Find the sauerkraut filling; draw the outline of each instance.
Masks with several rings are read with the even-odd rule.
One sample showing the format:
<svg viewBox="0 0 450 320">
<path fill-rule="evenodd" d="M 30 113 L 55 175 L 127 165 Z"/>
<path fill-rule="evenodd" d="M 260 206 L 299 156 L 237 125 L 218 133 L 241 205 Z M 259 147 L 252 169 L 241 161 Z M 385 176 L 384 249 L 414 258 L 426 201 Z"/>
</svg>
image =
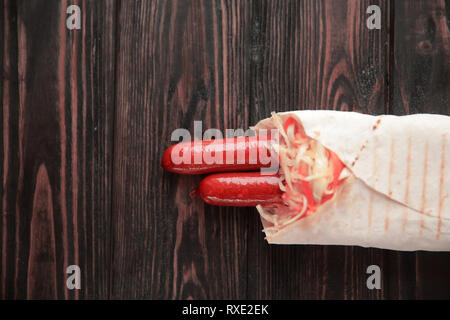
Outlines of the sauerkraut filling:
<svg viewBox="0 0 450 320">
<path fill-rule="evenodd" d="M 272 112 L 272 123 L 279 133 L 279 144 L 269 146 L 273 151 L 278 153 L 280 166 L 279 171 L 280 180 L 279 182 L 280 188 L 283 192 L 282 202 L 269 205 L 258 205 L 257 209 L 261 215 L 270 225 L 263 230 L 268 238 L 282 229 L 316 211 L 320 205 L 333 198 L 339 184 L 345 180 L 350 174 L 336 154 L 324 146 L 318 141 L 307 136 L 301 123 L 295 116 L 283 117 Z"/>
</svg>

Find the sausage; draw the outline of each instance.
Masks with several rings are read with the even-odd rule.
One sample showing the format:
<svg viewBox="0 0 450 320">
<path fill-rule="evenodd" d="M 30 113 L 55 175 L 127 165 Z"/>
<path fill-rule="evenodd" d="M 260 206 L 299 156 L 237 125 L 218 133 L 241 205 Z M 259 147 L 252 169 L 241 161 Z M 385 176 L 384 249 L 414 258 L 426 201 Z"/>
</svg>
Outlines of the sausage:
<svg viewBox="0 0 450 320">
<path fill-rule="evenodd" d="M 282 191 L 279 185 L 279 177 L 276 173 L 269 175 L 250 171 L 273 166 L 274 157 L 270 157 L 269 147 L 270 137 L 261 136 L 257 137 L 234 138 L 178 143 L 167 149 L 163 156 L 161 166 L 168 171 L 181 174 L 201 174 L 217 172 L 221 173 L 208 176 L 201 181 L 198 187 L 190 195 L 197 195 L 207 203 L 212 205 L 241 207 L 262 205 L 281 204 L 289 194 Z M 315 211 L 318 206 L 331 198 L 334 194 L 324 194 L 319 204 L 314 198 L 311 187 L 311 182 L 305 180 L 300 182 L 298 187 L 306 198 L 309 210 Z M 339 178 L 344 166 L 338 157 L 333 152 L 329 151 L 329 160 L 333 167 L 333 180 L 327 188 L 332 189 L 342 182 Z M 295 127 L 294 134 L 304 139 L 304 133 Z M 306 169 L 300 166 L 299 173 L 306 177 L 308 172 L 302 172 Z M 295 123 L 293 119 L 289 118 L 286 124 Z"/>
<path fill-rule="evenodd" d="M 180 174 L 202 174 L 214 172 L 247 171 L 258 170 L 262 168 L 267 168 L 271 166 L 270 155 L 267 146 L 270 138 L 261 136 L 259 137 L 231 138 L 178 143 L 168 148 L 165 152 L 162 159 L 161 166 L 168 171 Z"/>
<path fill-rule="evenodd" d="M 195 189 L 191 195 L 198 195 L 202 200 L 211 205 L 224 206 L 244 207 L 269 204 L 280 203 L 283 192 L 279 189 L 279 177 L 276 175 L 264 175 L 259 172 L 243 172 L 239 173 L 221 173 L 209 175 L 201 181 L 197 189 Z"/>
</svg>

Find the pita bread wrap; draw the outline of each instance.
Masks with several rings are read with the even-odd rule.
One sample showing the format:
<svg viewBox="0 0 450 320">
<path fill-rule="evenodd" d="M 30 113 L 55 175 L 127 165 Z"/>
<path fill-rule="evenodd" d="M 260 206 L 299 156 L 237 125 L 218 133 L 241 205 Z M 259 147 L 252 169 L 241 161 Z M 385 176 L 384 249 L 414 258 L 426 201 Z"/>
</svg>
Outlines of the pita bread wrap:
<svg viewBox="0 0 450 320">
<path fill-rule="evenodd" d="M 337 187 L 333 198 L 319 206 L 316 211 L 278 230 L 272 229 L 273 223 L 262 217 L 262 221 L 268 242 L 278 244 L 307 244 L 352 245 L 410 251 L 417 250 L 450 251 L 450 116 L 423 114 L 403 116 L 382 115 L 374 116 L 351 112 L 310 110 L 281 113 L 276 114 L 279 121 L 283 122 L 293 116 L 303 128 L 306 135 L 335 153 L 345 165 L 350 175 Z M 255 126 L 255 130 L 276 128 L 276 119 L 272 117 L 261 121 Z"/>
</svg>

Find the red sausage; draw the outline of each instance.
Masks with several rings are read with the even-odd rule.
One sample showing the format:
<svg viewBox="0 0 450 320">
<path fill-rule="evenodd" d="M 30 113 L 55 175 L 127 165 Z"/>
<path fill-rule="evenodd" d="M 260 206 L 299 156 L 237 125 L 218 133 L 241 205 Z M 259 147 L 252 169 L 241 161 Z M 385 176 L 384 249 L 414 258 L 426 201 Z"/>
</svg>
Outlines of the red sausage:
<svg viewBox="0 0 450 320">
<path fill-rule="evenodd" d="M 279 179 L 277 175 L 263 175 L 258 172 L 246 172 L 242 173 L 223 173 L 210 175 L 203 179 L 194 193 L 198 195 L 207 203 L 212 205 L 241 207 L 252 206 L 281 202 L 281 198 L 282 192 L 279 187 Z"/>
<path fill-rule="evenodd" d="M 271 166 L 270 154 L 267 149 L 267 141 L 271 138 L 263 137 L 246 137 L 244 138 L 232 138 L 202 141 L 184 142 L 176 144 L 168 148 L 164 154 L 161 165 L 165 170 L 180 174 L 201 174 L 214 172 L 247 171 L 258 170 L 262 168 Z M 264 158 L 260 158 L 262 154 Z"/>
</svg>

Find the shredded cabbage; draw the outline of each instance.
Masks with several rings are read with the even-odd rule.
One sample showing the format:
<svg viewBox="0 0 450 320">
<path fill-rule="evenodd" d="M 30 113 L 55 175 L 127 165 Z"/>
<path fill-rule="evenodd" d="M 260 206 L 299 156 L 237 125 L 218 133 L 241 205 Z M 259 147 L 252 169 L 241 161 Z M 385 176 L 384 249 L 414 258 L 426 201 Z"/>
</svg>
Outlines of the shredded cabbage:
<svg viewBox="0 0 450 320">
<path fill-rule="evenodd" d="M 333 164 L 330 160 L 330 152 L 318 141 L 304 135 L 296 133 L 296 127 L 301 125 L 297 120 L 284 129 L 283 119 L 275 113 L 272 113 L 272 117 L 273 123 L 280 134 L 280 140 L 278 146 L 271 146 L 271 150 L 278 151 L 280 167 L 279 171 L 280 181 L 279 180 L 280 189 L 284 192 L 283 197 L 283 203 L 264 206 L 258 205 L 256 208 L 262 217 L 272 225 L 263 230 L 266 234 L 267 238 L 289 225 L 315 211 L 317 206 L 330 199 L 336 191 L 336 184 L 332 183 L 334 179 L 334 173 Z M 347 178 L 351 173 L 344 168 L 340 174 L 338 180 L 341 181 Z M 308 199 L 307 192 L 313 196 Z M 309 190 L 305 187 L 306 183 L 309 185 Z"/>
</svg>

